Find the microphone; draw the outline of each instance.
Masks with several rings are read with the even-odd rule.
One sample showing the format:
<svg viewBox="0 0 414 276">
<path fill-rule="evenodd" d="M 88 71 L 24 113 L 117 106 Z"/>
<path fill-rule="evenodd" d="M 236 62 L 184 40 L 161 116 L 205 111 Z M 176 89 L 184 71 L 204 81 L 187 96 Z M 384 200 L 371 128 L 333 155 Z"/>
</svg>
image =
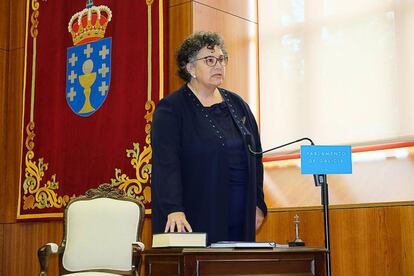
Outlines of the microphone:
<svg viewBox="0 0 414 276">
<path fill-rule="evenodd" d="M 326 268 L 327 276 L 331 276 L 330 248 L 330 241 L 329 218 L 329 211 L 328 207 L 329 203 L 328 195 L 329 195 L 328 191 L 328 187 L 327 178 L 325 174 L 313 174 L 315 186 L 321 186 L 321 202 L 323 206 L 324 223 L 325 245 L 326 251 L 327 249 L 326 256 Z M 249 134 L 246 138 L 248 149 L 250 153 L 256 156 L 281 148 L 303 141 L 309 141 L 312 146 L 316 145 L 311 139 L 306 137 L 298 139 L 294 141 L 278 146 L 262 151 L 255 151 L 252 147 L 252 138 Z"/>
<path fill-rule="evenodd" d="M 250 153 L 256 156 L 278 149 L 303 141 L 309 141 L 311 145 L 315 145 L 311 138 L 306 137 L 302 138 L 301 138 L 291 142 L 278 146 L 262 151 L 256 151 L 252 148 L 251 143 L 251 137 L 250 134 L 248 138 L 247 136 L 248 145 L 248 149 Z M 321 174 L 315 174 L 313 175 L 315 186 L 321 186 L 325 183 L 326 179 L 326 176 Z"/>
<path fill-rule="evenodd" d="M 258 152 L 253 150 L 251 146 L 251 143 L 248 143 L 248 146 L 249 152 L 253 154 L 254 155 L 261 155 L 268 152 L 293 144 L 298 142 L 307 140 L 308 141 L 312 144 L 310 145 L 314 145 L 314 142 L 309 138 L 306 137 L 299 139 L 285 144 L 268 149 L 264 151 L 260 151 Z"/>
</svg>

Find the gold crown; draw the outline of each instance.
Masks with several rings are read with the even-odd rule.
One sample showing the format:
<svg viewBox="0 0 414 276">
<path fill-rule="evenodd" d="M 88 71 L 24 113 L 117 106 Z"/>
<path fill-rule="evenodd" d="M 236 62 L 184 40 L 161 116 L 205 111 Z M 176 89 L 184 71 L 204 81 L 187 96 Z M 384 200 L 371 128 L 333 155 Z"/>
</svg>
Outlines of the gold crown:
<svg viewBox="0 0 414 276">
<path fill-rule="evenodd" d="M 110 9 L 106 6 L 94 6 L 92 5 L 77 13 L 73 15 L 68 24 L 68 30 L 72 36 L 73 44 L 76 45 L 94 41 L 100 39 L 104 37 L 106 28 L 112 17 L 112 13 Z"/>
</svg>

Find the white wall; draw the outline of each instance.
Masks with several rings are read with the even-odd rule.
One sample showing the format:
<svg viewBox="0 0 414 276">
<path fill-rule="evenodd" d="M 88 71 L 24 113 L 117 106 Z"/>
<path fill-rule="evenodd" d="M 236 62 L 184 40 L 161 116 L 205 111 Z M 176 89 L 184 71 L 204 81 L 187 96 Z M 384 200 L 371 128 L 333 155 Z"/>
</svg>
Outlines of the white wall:
<svg viewBox="0 0 414 276">
<path fill-rule="evenodd" d="M 258 0 L 259 40 L 260 120 L 263 148 L 267 148 L 303 137 L 310 137 L 317 144 L 373 144 L 385 141 L 414 140 L 414 53 L 413 49 L 414 11 L 414 0 L 310 0 Z"/>
</svg>

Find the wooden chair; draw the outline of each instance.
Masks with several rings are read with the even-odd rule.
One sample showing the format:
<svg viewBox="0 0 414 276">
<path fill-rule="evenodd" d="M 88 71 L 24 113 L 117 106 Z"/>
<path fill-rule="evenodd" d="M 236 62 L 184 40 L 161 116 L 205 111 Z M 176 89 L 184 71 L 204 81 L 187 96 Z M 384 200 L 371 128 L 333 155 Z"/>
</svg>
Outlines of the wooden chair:
<svg viewBox="0 0 414 276">
<path fill-rule="evenodd" d="M 54 243 L 49 243 L 39 248 L 38 254 L 41 270 L 39 276 L 47 276 L 48 259 L 51 254 L 59 254 L 59 275 L 83 276 L 138 275 L 141 263 L 141 253 L 144 249 L 144 245 L 141 241 L 142 230 L 145 214 L 144 205 L 138 200 L 126 197 L 124 192 L 108 184 L 102 184 L 96 189 L 90 189 L 84 195 L 71 200 L 66 207 L 64 214 L 64 237 L 60 246 Z"/>
</svg>

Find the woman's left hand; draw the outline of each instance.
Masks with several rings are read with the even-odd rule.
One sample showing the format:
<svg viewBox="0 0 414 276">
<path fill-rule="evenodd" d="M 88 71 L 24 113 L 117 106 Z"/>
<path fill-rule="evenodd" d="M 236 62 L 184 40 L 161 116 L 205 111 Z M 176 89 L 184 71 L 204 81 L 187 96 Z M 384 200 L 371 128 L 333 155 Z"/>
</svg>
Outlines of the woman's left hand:
<svg viewBox="0 0 414 276">
<path fill-rule="evenodd" d="M 261 209 L 257 207 L 256 208 L 256 232 L 259 229 L 262 224 L 264 219 L 264 215 Z"/>
</svg>

